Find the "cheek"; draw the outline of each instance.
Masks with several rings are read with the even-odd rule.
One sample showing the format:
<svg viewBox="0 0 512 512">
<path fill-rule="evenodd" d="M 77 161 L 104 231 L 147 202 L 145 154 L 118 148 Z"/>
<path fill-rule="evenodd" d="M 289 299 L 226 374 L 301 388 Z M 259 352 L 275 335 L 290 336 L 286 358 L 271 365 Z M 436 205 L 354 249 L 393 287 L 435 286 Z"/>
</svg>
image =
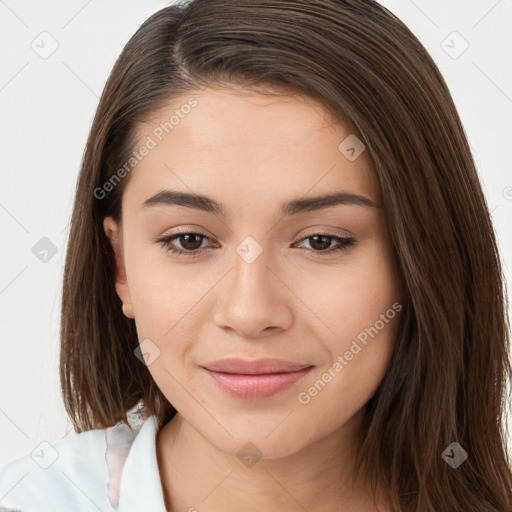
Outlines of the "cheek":
<svg viewBox="0 0 512 512">
<path fill-rule="evenodd" d="M 343 405 L 339 413 L 344 418 L 347 411 L 355 412 L 369 400 L 380 384 L 390 362 L 398 329 L 400 308 L 397 283 L 392 271 L 392 261 L 383 245 L 377 244 L 366 247 L 353 258 L 345 260 L 345 264 L 331 270 L 331 274 L 316 282 L 318 287 L 309 286 L 315 293 L 308 305 L 323 322 L 317 333 L 323 332 L 322 341 L 329 355 L 323 366 L 307 385 L 311 387 L 312 396 L 301 385 L 301 391 L 306 391 L 305 400 L 311 398 L 321 415 L 321 404 L 325 405 L 327 410 L 333 410 L 327 405 L 334 402 Z"/>
<path fill-rule="evenodd" d="M 297 296 L 305 297 L 304 301 L 321 321 L 326 330 L 326 340 L 337 340 L 342 344 L 356 336 L 366 328 L 374 325 L 399 298 L 397 283 L 392 272 L 392 262 L 380 244 L 368 244 L 364 249 L 345 259 L 342 264 L 324 268 L 314 275 L 303 274 L 298 282 Z"/>
<path fill-rule="evenodd" d="M 328 357 L 312 378 L 303 383 L 298 390 L 297 400 L 307 413 L 307 418 L 315 418 L 310 427 L 320 428 L 325 433 L 329 430 L 325 425 L 342 425 L 368 402 L 380 386 L 390 362 L 398 330 L 400 306 L 391 292 L 385 293 L 380 288 L 379 297 L 374 297 L 378 290 L 372 289 L 345 296 L 340 300 L 339 295 L 332 298 L 333 302 L 339 305 L 339 314 L 329 325 L 336 335 L 326 335 L 322 340 L 328 353 Z M 393 288 L 384 280 L 372 283 L 376 286 Z"/>
<path fill-rule="evenodd" d="M 160 256 L 136 265 L 132 269 L 131 280 L 129 279 L 130 294 L 136 320 L 137 328 L 140 333 L 149 332 L 159 339 L 164 340 L 171 337 L 176 330 L 180 330 L 183 325 L 183 319 L 190 322 L 197 312 L 197 306 L 201 299 L 208 291 L 211 286 L 206 280 L 198 279 L 191 266 L 185 266 L 181 269 L 178 265 L 167 262 L 165 257 Z"/>
<path fill-rule="evenodd" d="M 207 291 L 206 284 L 194 283 L 186 273 L 176 272 L 177 266 L 172 267 L 164 264 L 166 259 L 162 258 L 149 266 L 139 268 L 133 275 L 133 282 L 130 289 L 138 338 L 141 345 L 149 338 L 148 348 L 158 355 L 148 367 L 151 376 L 168 401 L 181 407 L 186 406 L 186 400 L 198 393 L 197 386 L 188 364 L 202 320 L 197 317 L 199 310 L 198 305 Z"/>
</svg>

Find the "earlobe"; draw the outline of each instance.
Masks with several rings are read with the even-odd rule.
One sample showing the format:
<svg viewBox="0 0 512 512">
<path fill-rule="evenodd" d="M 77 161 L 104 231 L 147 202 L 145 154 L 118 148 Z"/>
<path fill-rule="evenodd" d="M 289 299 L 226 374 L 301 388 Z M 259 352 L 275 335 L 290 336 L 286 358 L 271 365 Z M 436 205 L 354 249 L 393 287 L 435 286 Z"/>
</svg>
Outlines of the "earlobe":
<svg viewBox="0 0 512 512">
<path fill-rule="evenodd" d="M 131 303 L 123 303 L 122 308 L 123 313 L 127 318 L 134 319 L 134 317 L 133 308 Z"/>
<path fill-rule="evenodd" d="M 115 286 L 117 294 L 123 303 L 122 310 L 124 315 L 129 318 L 134 318 L 129 289 L 126 277 L 121 249 L 121 242 L 117 225 L 112 217 L 109 216 L 104 218 L 103 225 L 104 231 L 110 242 L 114 252 L 116 264 L 116 273 Z"/>
</svg>

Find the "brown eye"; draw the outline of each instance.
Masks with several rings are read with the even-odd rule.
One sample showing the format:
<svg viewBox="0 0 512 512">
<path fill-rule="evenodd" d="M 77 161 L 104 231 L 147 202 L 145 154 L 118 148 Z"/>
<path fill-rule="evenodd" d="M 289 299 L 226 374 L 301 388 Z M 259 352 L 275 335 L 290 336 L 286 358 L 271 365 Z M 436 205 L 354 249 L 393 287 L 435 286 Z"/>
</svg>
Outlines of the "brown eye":
<svg viewBox="0 0 512 512">
<path fill-rule="evenodd" d="M 195 233 L 188 234 L 182 234 L 172 237 L 180 240 L 180 243 L 185 250 L 196 250 L 200 248 L 202 241 L 203 236 Z"/>
<path fill-rule="evenodd" d="M 188 232 L 190 233 L 180 233 L 167 237 L 156 240 L 165 250 L 179 255 L 183 253 L 187 254 L 188 252 L 192 256 L 200 255 L 204 249 L 201 245 L 203 240 L 211 240 L 205 235 L 198 233 Z M 179 241 L 179 246 L 175 247 L 175 240 Z"/>
<path fill-rule="evenodd" d="M 315 234 L 304 238 L 301 240 L 312 240 L 309 244 L 312 249 L 304 248 L 310 254 L 322 255 L 327 254 L 331 254 L 334 252 L 344 250 L 356 244 L 356 238 L 348 238 L 325 234 Z M 337 246 L 329 249 L 333 241 L 337 242 Z"/>
</svg>

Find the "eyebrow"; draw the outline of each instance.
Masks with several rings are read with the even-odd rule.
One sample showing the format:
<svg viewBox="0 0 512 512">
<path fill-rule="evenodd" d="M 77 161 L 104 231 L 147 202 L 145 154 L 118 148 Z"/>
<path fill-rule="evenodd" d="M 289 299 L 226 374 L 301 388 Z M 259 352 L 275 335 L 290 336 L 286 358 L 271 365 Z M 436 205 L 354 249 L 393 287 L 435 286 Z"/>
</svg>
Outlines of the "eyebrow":
<svg viewBox="0 0 512 512">
<path fill-rule="evenodd" d="M 361 195 L 342 190 L 331 193 L 315 197 L 294 199 L 282 205 L 280 212 L 282 216 L 288 216 L 308 211 L 319 210 L 338 205 L 353 205 L 365 207 L 380 208 L 380 206 L 373 201 Z M 156 206 L 167 205 L 177 205 L 195 209 L 219 215 L 225 217 L 227 214 L 227 209 L 225 205 L 211 198 L 202 195 L 166 189 L 163 189 L 142 203 L 141 208 L 145 209 Z"/>
</svg>

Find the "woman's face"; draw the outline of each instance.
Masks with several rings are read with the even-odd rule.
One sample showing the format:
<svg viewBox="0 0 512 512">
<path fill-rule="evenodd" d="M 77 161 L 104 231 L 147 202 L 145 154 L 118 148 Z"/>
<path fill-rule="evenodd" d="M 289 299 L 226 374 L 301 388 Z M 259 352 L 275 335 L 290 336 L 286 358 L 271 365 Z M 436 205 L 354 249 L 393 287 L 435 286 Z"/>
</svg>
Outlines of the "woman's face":
<svg viewBox="0 0 512 512">
<path fill-rule="evenodd" d="M 300 96 L 265 97 L 256 93 L 206 89 L 174 101 L 140 129 L 135 163 L 122 198 L 122 235 L 110 218 L 105 218 L 104 229 L 115 247 L 116 236 L 122 244 L 116 287 L 128 317 L 134 317 L 145 364 L 161 391 L 190 425 L 216 447 L 233 454 L 250 441 L 265 458 L 283 457 L 337 432 L 356 429 L 365 403 L 372 397 L 387 370 L 396 336 L 401 299 L 393 271 L 393 257 L 378 183 L 361 142 L 313 100 Z M 249 361 L 275 357 L 310 369 L 304 372 L 250 377 L 207 372 L 203 367 L 215 361 L 233 357 Z M 338 200 L 313 200 L 339 192 Z M 174 237 L 165 246 L 156 240 Z"/>
</svg>

